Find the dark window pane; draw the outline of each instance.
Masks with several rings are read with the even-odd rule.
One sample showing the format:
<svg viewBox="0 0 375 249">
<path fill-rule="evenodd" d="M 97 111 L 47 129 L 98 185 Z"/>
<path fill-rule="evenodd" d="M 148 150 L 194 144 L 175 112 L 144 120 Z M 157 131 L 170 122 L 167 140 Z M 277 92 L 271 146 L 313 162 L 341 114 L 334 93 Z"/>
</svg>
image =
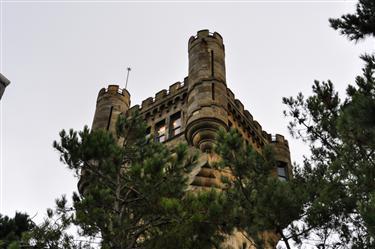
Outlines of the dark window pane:
<svg viewBox="0 0 375 249">
<path fill-rule="evenodd" d="M 277 166 L 277 174 L 279 179 L 283 181 L 286 181 L 288 178 L 287 168 L 287 164 L 284 162 L 280 162 L 280 165 Z"/>
</svg>

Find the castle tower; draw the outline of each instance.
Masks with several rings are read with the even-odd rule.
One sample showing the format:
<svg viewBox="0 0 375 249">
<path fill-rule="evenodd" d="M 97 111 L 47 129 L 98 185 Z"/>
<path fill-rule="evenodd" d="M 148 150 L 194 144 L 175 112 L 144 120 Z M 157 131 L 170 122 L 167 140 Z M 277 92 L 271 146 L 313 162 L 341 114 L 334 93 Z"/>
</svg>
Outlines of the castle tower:
<svg viewBox="0 0 375 249">
<path fill-rule="evenodd" d="M 116 124 L 118 116 L 122 113 L 126 113 L 129 108 L 130 104 L 130 96 L 129 92 L 125 89 L 120 89 L 118 85 L 109 85 L 107 89 L 103 88 L 99 91 L 96 104 L 96 108 L 94 118 L 92 125 L 92 130 L 100 129 L 104 129 L 109 131 L 114 135 L 116 131 Z M 85 188 L 88 183 L 85 179 L 85 175 L 89 172 L 82 170 L 80 179 L 78 183 L 78 188 L 80 193 L 84 193 Z"/>
<path fill-rule="evenodd" d="M 110 131 L 114 133 L 116 130 L 116 122 L 118 117 L 120 113 L 125 113 L 129 109 L 130 103 L 130 96 L 129 92 L 125 89 L 120 89 L 118 85 L 109 85 L 107 89 L 103 88 L 100 90 L 97 98 L 95 115 L 93 120 L 92 129 L 105 129 Z"/>
<path fill-rule="evenodd" d="M 197 36 L 192 36 L 189 40 L 188 45 L 189 63 L 188 86 L 187 119 L 185 135 L 188 142 L 204 151 L 210 151 L 214 143 L 217 132 L 220 128 L 227 128 L 228 120 L 227 107 L 228 103 L 225 70 L 225 51 L 222 37 L 216 32 L 212 34 L 207 30 L 202 30 L 197 32 Z"/>
<path fill-rule="evenodd" d="M 123 114 L 131 116 L 133 112 L 138 112 L 147 124 L 146 137 L 154 138 L 155 142 L 163 143 L 170 148 L 174 148 L 177 144 L 186 142 L 190 145 L 189 150 L 194 154 L 198 148 L 204 152 L 211 152 L 219 129 L 233 127 L 241 135 L 247 145 L 251 146 L 257 152 L 262 153 L 262 148 L 267 145 L 273 147 L 277 165 L 272 173 L 282 181 L 288 180 L 292 175 L 292 169 L 288 141 L 280 134 L 273 136 L 265 131 L 230 89 L 226 86 L 225 50 L 222 37 L 217 32 L 211 33 L 207 30 L 202 30 L 189 39 L 188 46 L 189 65 L 188 75 L 183 82 L 177 82 L 169 86 L 169 90 L 164 89 L 156 93 L 153 97 L 149 97 L 143 100 L 141 105 L 130 106 L 130 95 L 128 91 L 122 90 L 117 85 L 111 85 L 100 90 L 97 100 L 94 120 L 91 129 L 103 129 L 115 133 L 118 115 Z M 229 169 L 218 170 L 211 165 L 220 159 L 215 153 L 200 153 L 200 156 L 188 176 L 189 191 L 201 190 L 222 187 L 222 175 L 230 179 L 233 175 Z M 225 245 L 235 248 L 255 249 L 252 245 L 244 246 L 244 242 L 248 242 L 244 235 L 241 231 L 237 231 L 227 238 Z M 278 235 L 272 231 L 261 232 L 264 239 L 268 243 L 265 248 L 275 248 L 274 244 L 279 240 Z M 85 176 L 88 173 L 83 171 L 78 185 L 79 191 L 83 193 L 86 185 Z"/>
</svg>

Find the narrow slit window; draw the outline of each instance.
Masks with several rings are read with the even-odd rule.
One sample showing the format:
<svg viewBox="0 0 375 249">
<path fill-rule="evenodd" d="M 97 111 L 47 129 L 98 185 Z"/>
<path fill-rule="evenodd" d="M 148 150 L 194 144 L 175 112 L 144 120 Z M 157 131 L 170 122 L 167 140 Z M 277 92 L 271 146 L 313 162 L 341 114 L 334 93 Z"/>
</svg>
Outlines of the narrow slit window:
<svg viewBox="0 0 375 249">
<path fill-rule="evenodd" d="M 213 82 L 211 87 L 212 87 L 211 91 L 212 89 L 212 100 L 215 100 L 215 85 Z"/>
<path fill-rule="evenodd" d="M 113 108 L 113 106 L 111 106 L 111 107 L 108 120 L 107 125 L 106 131 L 107 130 L 109 130 L 110 125 L 112 116 Z"/>
<path fill-rule="evenodd" d="M 214 75 L 214 52 L 215 51 L 211 50 L 211 72 L 212 78 Z"/>
<path fill-rule="evenodd" d="M 166 129 L 165 120 L 162 121 L 156 124 L 155 131 L 156 135 L 155 133 L 155 138 L 156 142 L 164 142 L 166 139 Z"/>
<path fill-rule="evenodd" d="M 176 112 L 178 113 L 173 114 L 170 119 L 170 125 L 169 129 L 170 133 L 170 137 L 176 136 L 177 135 L 181 133 L 181 112 Z"/>
</svg>

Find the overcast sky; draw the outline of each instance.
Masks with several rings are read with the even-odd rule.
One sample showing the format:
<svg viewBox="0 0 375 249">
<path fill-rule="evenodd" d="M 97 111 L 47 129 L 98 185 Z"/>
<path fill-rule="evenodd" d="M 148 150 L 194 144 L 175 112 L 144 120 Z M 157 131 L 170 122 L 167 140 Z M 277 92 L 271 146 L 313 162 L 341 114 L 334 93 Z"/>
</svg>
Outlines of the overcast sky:
<svg viewBox="0 0 375 249">
<path fill-rule="evenodd" d="M 267 132 L 284 134 L 289 140 L 292 160 L 301 163 L 302 155 L 308 153 L 307 146 L 291 138 L 286 128 L 288 121 L 282 114 L 284 107 L 280 101 L 283 96 L 294 96 L 300 91 L 309 95 L 313 80 L 332 80 L 338 90 L 343 93 L 347 85 L 361 72 L 362 61 L 357 57 L 366 51 L 371 51 L 370 40 L 356 44 L 350 42 L 328 26 L 328 18 L 354 11 L 355 3 L 347 1 L 335 2 L 324 1 L 308 2 L 263 1 L 242 3 L 232 3 L 208 2 L 204 3 L 100 2 L 54 2 L 2 1 L 1 6 L 1 72 L 11 81 L 1 101 L 1 188 L 0 213 L 13 216 L 15 211 L 25 211 L 40 220 L 44 217 L 46 208 L 54 206 L 54 199 L 65 193 L 69 198 L 76 187 L 77 178 L 59 161 L 57 152 L 52 148 L 52 141 L 58 139 L 58 132 L 62 129 L 82 129 L 85 124 L 91 126 L 98 91 L 109 84 L 124 85 L 127 66 L 132 67 L 128 88 L 132 96 L 132 105 L 140 104 L 142 100 L 150 96 L 187 76 L 187 44 L 189 37 L 201 29 L 219 32 L 223 36 L 226 52 L 227 84 Z"/>
</svg>

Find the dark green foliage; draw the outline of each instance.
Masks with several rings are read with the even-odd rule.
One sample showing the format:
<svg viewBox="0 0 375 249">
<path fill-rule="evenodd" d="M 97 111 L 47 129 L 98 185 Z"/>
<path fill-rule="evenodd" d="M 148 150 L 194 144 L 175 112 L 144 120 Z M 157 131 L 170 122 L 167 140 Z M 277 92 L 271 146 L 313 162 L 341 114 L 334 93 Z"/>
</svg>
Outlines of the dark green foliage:
<svg viewBox="0 0 375 249">
<path fill-rule="evenodd" d="M 222 243 L 226 235 L 232 233 L 233 225 L 228 223 L 230 212 L 231 203 L 226 199 L 224 195 L 216 190 L 209 191 L 204 191 L 197 193 L 187 193 L 180 203 L 176 202 L 169 202 L 166 206 L 175 210 L 175 218 L 179 225 L 173 224 L 168 225 L 166 231 L 163 236 L 160 236 L 159 239 L 151 242 L 148 248 L 159 248 L 172 249 L 176 248 L 187 249 L 201 248 L 203 249 L 222 248 Z"/>
<path fill-rule="evenodd" d="M 61 154 L 61 160 L 80 175 L 80 183 L 84 194 L 75 194 L 73 199 L 76 212 L 74 222 L 82 228 L 82 235 L 89 236 L 100 235 L 102 239 L 102 248 L 136 248 L 154 239 L 150 234 L 162 231 L 167 224 L 174 221 L 163 210 L 163 201 L 167 198 L 178 200 L 182 199 L 186 186 L 186 180 L 184 176 L 188 165 L 185 164 L 186 149 L 182 145 L 176 149 L 174 153 L 161 144 L 155 143 L 148 143 L 145 138 L 145 125 L 138 118 L 128 119 L 121 118 L 118 123 L 118 137 L 116 138 L 104 130 L 90 131 L 86 128 L 78 134 L 72 131 L 68 134 L 61 132 L 61 143 L 55 143 L 55 147 Z"/>
<path fill-rule="evenodd" d="M 334 29 L 339 30 L 341 34 L 345 35 L 351 40 L 357 41 L 366 37 L 367 36 L 371 36 L 375 37 L 375 0 L 359 0 L 359 3 L 357 4 L 356 13 L 354 14 L 348 14 L 344 15 L 340 18 L 336 19 L 329 19 L 331 25 Z"/>
<path fill-rule="evenodd" d="M 2 216 L 0 213 L 0 248 L 4 248 L 4 249 L 9 247 L 14 248 L 18 248 L 20 244 L 22 239 L 23 233 L 30 231 L 35 225 L 31 220 L 28 214 L 24 213 L 16 212 L 14 218 L 10 218 L 7 216 Z"/>
<path fill-rule="evenodd" d="M 48 210 L 48 218 L 29 235 L 28 242 L 39 248 L 91 248 L 99 243 L 101 248 L 134 249 L 180 248 L 185 249 L 205 248 L 210 249 L 216 244 L 218 249 L 225 233 L 231 232 L 231 227 L 226 223 L 222 214 L 228 205 L 224 195 L 215 191 L 209 192 L 187 193 L 187 175 L 197 159 L 195 154 L 188 154 L 187 145 L 181 144 L 171 150 L 161 143 L 146 140 L 146 125 L 136 114 L 133 118 L 120 117 L 117 124 L 117 131 L 116 136 L 104 130 L 97 130 L 91 131 L 86 127 L 80 132 L 72 131 L 61 131 L 60 136 L 60 142 L 54 142 L 54 146 L 60 154 L 60 159 L 69 169 L 74 171 L 79 180 L 80 193 L 74 193 L 72 200 L 74 204 L 70 207 L 64 197 L 56 201 L 57 205 L 56 210 Z M 78 227 L 81 238 L 77 240 L 66 232 L 72 226 Z"/>
<path fill-rule="evenodd" d="M 231 215 L 232 223 L 241 231 L 245 231 L 244 235 L 252 237 L 248 242 L 257 244 L 257 248 L 263 248 L 267 244 L 275 246 L 275 241 L 269 241 L 263 232 L 278 233 L 284 235 L 282 231 L 294 221 L 300 219 L 303 212 L 304 194 L 298 186 L 299 182 L 294 179 L 287 181 L 280 181 L 276 176 L 276 161 L 274 160 L 271 147 L 265 147 L 261 155 L 250 146 L 246 146 L 240 134 L 235 130 L 231 129 L 228 133 L 225 130 L 220 132 L 216 149 L 217 153 L 221 156 L 222 160 L 217 166 L 223 169 L 228 167 L 233 174 L 233 179 L 226 179 L 227 187 L 224 192 L 232 205 Z"/>
<path fill-rule="evenodd" d="M 294 98 L 284 98 L 283 102 L 289 106 L 289 111 L 284 113 L 292 118 L 289 128 L 296 137 L 302 138 L 309 143 L 311 151 L 311 157 L 305 159 L 304 168 L 296 176 L 304 180 L 304 187 L 307 191 L 306 214 L 304 221 L 309 230 L 319 237 L 321 246 L 331 244 L 345 248 L 375 248 L 374 222 L 375 164 L 375 81 L 374 73 L 375 69 L 375 57 L 367 55 L 360 57 L 366 62 L 363 71 L 363 75 L 356 78 L 356 86 L 349 85 L 347 89 L 347 95 L 344 101 L 340 101 L 331 81 L 321 83 L 316 81 L 313 87 L 313 95 L 305 99 L 301 94 Z M 336 234 L 332 238 L 331 234 Z"/>
<path fill-rule="evenodd" d="M 303 167 L 294 175 L 301 180 L 301 186 L 305 189 L 306 197 L 304 223 L 305 231 L 302 236 L 297 236 L 293 238 L 299 245 L 304 239 L 314 237 L 316 247 L 321 248 L 375 248 L 375 203 L 374 199 L 375 193 L 375 81 L 374 73 L 375 69 L 375 55 L 365 55 L 361 57 L 365 64 L 362 75 L 356 77 L 355 86 L 349 85 L 347 89 L 347 94 L 344 100 L 340 100 L 332 82 L 315 82 L 313 86 L 313 95 L 305 99 L 301 93 L 295 98 L 284 98 L 283 101 L 290 109 L 284 113 L 292 119 L 289 126 L 292 135 L 309 143 L 311 154 L 310 158 L 305 159 Z M 331 26 L 350 39 L 357 41 L 363 39 L 367 36 L 375 37 L 375 2 L 371 0 L 360 0 L 357 6 L 356 13 L 344 15 L 338 19 L 330 19 Z"/>
</svg>

